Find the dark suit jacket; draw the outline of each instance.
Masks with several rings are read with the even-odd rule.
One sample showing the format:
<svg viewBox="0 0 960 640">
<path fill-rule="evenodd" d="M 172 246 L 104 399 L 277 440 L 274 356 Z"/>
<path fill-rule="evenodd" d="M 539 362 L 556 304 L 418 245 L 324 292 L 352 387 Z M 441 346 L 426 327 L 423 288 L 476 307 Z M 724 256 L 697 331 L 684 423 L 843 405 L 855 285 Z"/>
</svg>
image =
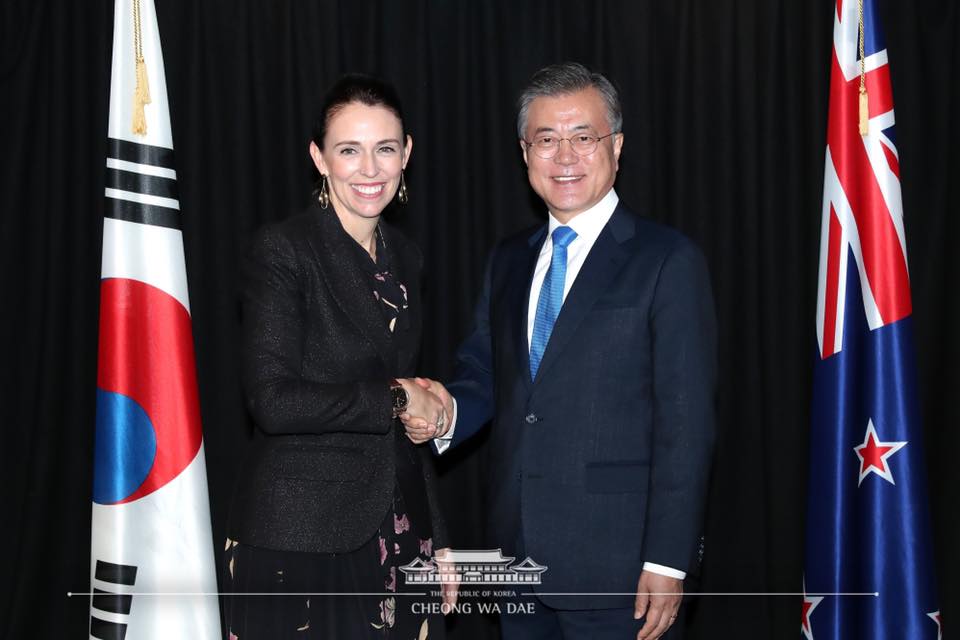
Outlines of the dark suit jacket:
<svg viewBox="0 0 960 640">
<path fill-rule="evenodd" d="M 249 457 L 241 468 L 231 514 L 231 537 L 244 543 L 273 549 L 314 552 L 344 552 L 357 549 L 374 535 L 391 506 L 396 478 L 407 503 L 411 523 L 421 538 L 432 537 L 437 548 L 447 545 L 445 528 L 438 512 L 431 456 L 404 437 L 402 427 L 391 416 L 389 379 L 414 374 L 421 331 L 420 269 L 423 259 L 418 249 L 397 231 L 381 222 L 383 236 L 394 274 L 408 288 L 409 327 L 391 336 L 365 275 L 360 269 L 354 243 L 332 210 L 323 211 L 315 203 L 305 213 L 259 231 L 244 270 L 242 380 L 249 410 L 257 428 Z"/>
<path fill-rule="evenodd" d="M 562 307 L 535 380 L 530 379 L 527 331 L 528 299 L 534 267 L 545 236 L 546 226 L 505 239 L 492 252 L 475 318 L 475 330 L 459 350 L 456 380 L 447 386 L 459 403 L 453 446 L 472 435 L 491 419 L 488 503 L 490 544 L 515 554 L 518 539 L 531 559 L 548 567 L 538 592 L 635 593 L 644 561 L 684 570 L 691 566 L 700 528 L 713 440 L 716 331 L 709 277 L 701 252 L 681 234 L 635 215 L 620 203 L 593 246 Z M 540 596 L 543 602 L 557 609 L 632 607 L 634 596 Z"/>
</svg>

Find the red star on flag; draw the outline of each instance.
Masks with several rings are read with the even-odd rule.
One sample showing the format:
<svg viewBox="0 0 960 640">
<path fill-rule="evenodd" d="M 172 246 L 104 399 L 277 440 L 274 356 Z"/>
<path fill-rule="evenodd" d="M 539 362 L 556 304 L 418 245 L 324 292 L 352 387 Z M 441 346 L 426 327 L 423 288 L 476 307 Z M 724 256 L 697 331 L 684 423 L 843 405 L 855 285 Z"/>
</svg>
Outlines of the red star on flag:
<svg viewBox="0 0 960 640">
<path fill-rule="evenodd" d="M 929 617 L 937 624 L 938 630 L 938 640 L 942 640 L 942 623 L 941 614 L 939 610 L 925 614 Z"/>
<path fill-rule="evenodd" d="M 873 423 L 870 418 L 863 443 L 853 448 L 861 462 L 859 474 L 858 487 L 871 472 L 893 484 L 895 483 L 887 463 L 887 459 L 907 444 L 907 442 L 884 442 L 880 441 Z"/>
<path fill-rule="evenodd" d="M 819 605 L 824 598 L 823 596 L 810 596 L 806 595 L 805 579 L 804 577 L 803 589 L 804 593 L 802 607 L 801 630 L 807 640 L 814 640 L 813 636 L 812 627 L 810 621 L 810 616 L 815 608 Z"/>
</svg>

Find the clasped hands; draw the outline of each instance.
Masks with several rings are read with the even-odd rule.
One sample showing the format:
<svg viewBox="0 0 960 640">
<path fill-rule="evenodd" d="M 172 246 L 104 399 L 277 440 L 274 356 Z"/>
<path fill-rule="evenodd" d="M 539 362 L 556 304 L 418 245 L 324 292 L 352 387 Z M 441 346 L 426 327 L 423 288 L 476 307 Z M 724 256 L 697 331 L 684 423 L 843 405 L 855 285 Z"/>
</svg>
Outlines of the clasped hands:
<svg viewBox="0 0 960 640">
<path fill-rule="evenodd" d="M 407 437 L 417 445 L 436 437 L 441 437 L 448 432 L 453 416 L 453 400 L 443 385 L 431 379 L 417 377 L 410 379 L 399 379 L 408 395 L 409 401 L 406 409 L 399 417 L 404 425 Z"/>
</svg>

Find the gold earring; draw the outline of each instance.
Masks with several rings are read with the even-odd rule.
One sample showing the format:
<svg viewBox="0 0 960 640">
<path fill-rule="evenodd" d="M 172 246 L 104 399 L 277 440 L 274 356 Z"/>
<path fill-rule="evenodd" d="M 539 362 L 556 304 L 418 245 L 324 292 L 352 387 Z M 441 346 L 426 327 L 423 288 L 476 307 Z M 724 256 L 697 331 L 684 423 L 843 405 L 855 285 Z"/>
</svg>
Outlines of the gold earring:
<svg viewBox="0 0 960 640">
<path fill-rule="evenodd" d="M 399 203 L 405 205 L 409 200 L 407 187 L 405 183 L 405 179 L 404 174 L 402 169 L 400 184 L 397 195 Z"/>
<path fill-rule="evenodd" d="M 329 196 L 327 186 L 327 179 L 325 175 L 321 175 L 322 184 L 317 196 L 319 204 L 322 209 L 327 209 L 329 202 Z"/>
</svg>

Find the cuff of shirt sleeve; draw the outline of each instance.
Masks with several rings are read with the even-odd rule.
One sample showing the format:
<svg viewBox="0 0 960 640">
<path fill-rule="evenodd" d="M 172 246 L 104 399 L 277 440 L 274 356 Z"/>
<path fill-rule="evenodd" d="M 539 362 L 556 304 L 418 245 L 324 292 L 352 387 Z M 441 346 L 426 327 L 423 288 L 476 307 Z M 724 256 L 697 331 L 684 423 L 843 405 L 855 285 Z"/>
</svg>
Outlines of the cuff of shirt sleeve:
<svg viewBox="0 0 960 640">
<path fill-rule="evenodd" d="M 452 415 L 449 429 L 444 436 L 432 439 L 438 454 L 442 454 L 450 447 L 456 425 L 457 413 L 457 402 L 455 398 L 452 398 L 453 408 L 453 417 Z"/>
<path fill-rule="evenodd" d="M 669 567 L 649 562 L 645 562 L 642 570 L 681 580 L 685 579 L 686 573 Z"/>
</svg>

